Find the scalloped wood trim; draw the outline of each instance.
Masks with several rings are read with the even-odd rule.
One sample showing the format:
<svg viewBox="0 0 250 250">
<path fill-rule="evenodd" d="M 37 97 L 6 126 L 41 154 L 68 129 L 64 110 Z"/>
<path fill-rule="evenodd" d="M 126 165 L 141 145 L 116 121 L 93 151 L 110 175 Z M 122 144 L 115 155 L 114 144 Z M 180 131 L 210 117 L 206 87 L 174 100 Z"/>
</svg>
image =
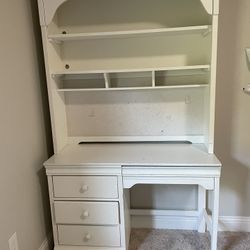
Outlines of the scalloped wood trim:
<svg viewBox="0 0 250 250">
<path fill-rule="evenodd" d="M 204 0 L 200 0 L 202 3 L 207 12 L 211 15 L 213 14 L 213 0 Z M 217 0 L 214 0 L 215 1 Z"/>
<path fill-rule="evenodd" d="M 48 25 L 52 20 L 57 10 L 63 3 L 67 1 L 68 0 L 39 0 L 40 17 L 41 25 Z M 216 15 L 218 12 L 219 0 L 200 0 L 202 3 L 207 12 L 211 15 L 212 15 L 214 11 Z M 41 11 L 41 6 L 43 6 L 44 12 Z M 214 6 L 214 10 L 213 11 L 213 6 Z M 213 4 L 214 1 L 214 5 Z"/>
<path fill-rule="evenodd" d="M 41 20 L 41 26 L 42 25 L 48 25 L 52 20 L 57 10 L 63 3 L 67 1 L 68 0 L 39 0 L 39 2 L 43 2 L 44 11 L 44 18 L 39 19 Z M 40 12 L 40 15 L 42 15 L 43 13 Z M 42 22 L 43 21 L 44 19 L 44 22 Z"/>
</svg>

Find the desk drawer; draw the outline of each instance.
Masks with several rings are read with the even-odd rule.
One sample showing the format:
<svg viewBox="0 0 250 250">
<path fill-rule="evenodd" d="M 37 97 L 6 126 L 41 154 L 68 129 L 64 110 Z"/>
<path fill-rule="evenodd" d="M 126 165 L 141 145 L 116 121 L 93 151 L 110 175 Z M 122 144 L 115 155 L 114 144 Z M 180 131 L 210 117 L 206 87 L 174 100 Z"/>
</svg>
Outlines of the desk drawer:
<svg viewBox="0 0 250 250">
<path fill-rule="evenodd" d="M 116 176 L 54 176 L 53 178 L 54 192 L 54 196 L 58 198 L 118 198 L 118 189 L 117 185 L 118 185 Z"/>
<path fill-rule="evenodd" d="M 59 244 L 64 245 L 81 246 L 99 246 L 116 247 L 120 246 L 120 233 L 119 226 L 89 226 L 69 225 L 58 225 Z"/>
<path fill-rule="evenodd" d="M 85 224 L 106 225 L 114 225 L 119 224 L 119 217 L 118 202 L 68 202 L 58 201 L 54 203 L 55 211 L 55 219 L 57 224 Z"/>
</svg>

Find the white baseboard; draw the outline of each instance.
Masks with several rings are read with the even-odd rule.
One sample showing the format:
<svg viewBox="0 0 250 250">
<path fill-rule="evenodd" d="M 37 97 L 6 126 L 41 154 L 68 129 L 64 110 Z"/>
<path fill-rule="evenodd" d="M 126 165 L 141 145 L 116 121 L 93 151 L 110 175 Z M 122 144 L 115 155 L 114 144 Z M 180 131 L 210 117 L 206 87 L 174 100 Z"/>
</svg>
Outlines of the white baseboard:
<svg viewBox="0 0 250 250">
<path fill-rule="evenodd" d="M 53 240 L 52 233 L 50 233 L 43 242 L 39 249 L 37 250 L 52 250 Z"/>
<path fill-rule="evenodd" d="M 142 228 L 167 229 L 197 230 L 198 222 L 197 216 L 191 216 L 185 211 L 171 211 L 171 214 L 166 213 L 165 216 L 161 211 L 160 213 L 155 210 L 150 210 L 149 214 L 141 213 L 135 210 L 131 210 L 131 224 L 132 228 Z M 245 232 L 250 232 L 250 217 L 219 216 L 219 231 Z"/>
<path fill-rule="evenodd" d="M 250 232 L 250 217 L 225 216 L 220 216 L 219 219 L 219 230 L 221 231 L 225 231 L 242 232 Z"/>
</svg>

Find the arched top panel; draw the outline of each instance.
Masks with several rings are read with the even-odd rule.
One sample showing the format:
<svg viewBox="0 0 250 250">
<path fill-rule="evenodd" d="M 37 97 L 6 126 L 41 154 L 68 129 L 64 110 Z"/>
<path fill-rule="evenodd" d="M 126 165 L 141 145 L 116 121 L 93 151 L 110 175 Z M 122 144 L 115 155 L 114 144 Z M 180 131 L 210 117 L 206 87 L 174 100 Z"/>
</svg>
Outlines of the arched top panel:
<svg viewBox="0 0 250 250">
<path fill-rule="evenodd" d="M 44 12 L 42 13 L 40 13 L 40 15 L 42 14 L 43 16 L 43 18 L 41 20 L 41 25 L 49 25 L 49 24 L 52 20 L 57 10 L 64 2 L 69 1 L 67 0 L 37 0 L 41 3 L 38 4 L 41 6 L 43 6 Z"/>
<path fill-rule="evenodd" d="M 50 24 L 57 10 L 57 9 L 65 2 L 70 0 L 38 0 L 39 4 L 40 15 L 41 25 L 46 25 L 46 26 Z M 218 6 L 219 0 L 200 0 L 202 3 L 208 14 L 212 15 L 215 11 L 216 15 L 218 11 Z"/>
</svg>

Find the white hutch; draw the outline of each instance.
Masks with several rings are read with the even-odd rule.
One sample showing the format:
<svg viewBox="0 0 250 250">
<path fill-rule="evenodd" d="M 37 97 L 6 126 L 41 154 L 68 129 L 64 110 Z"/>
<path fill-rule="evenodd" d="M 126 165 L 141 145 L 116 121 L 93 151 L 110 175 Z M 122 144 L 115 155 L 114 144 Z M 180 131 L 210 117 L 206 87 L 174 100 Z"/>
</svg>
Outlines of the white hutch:
<svg viewBox="0 0 250 250">
<path fill-rule="evenodd" d="M 197 228 L 198 232 L 204 232 L 206 227 L 211 232 L 211 250 L 217 250 L 217 236 L 219 192 L 219 183 L 221 164 L 213 153 L 218 22 L 219 10 L 219 0 L 55 0 L 38 0 L 43 41 L 55 155 L 45 163 L 48 178 L 55 250 L 128 250 L 130 230 L 130 220 L 129 189 L 136 184 L 183 184 L 198 185 L 198 210 L 188 212 L 198 218 Z M 213 193 L 212 216 L 206 212 L 206 189 Z"/>
</svg>

